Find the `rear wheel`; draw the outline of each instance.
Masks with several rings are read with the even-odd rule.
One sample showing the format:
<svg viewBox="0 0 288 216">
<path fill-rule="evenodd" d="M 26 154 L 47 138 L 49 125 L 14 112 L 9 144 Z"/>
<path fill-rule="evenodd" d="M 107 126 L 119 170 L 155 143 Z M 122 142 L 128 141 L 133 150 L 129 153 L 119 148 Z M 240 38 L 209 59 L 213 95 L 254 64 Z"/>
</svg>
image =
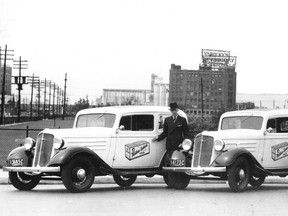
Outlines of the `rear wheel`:
<svg viewBox="0 0 288 216">
<path fill-rule="evenodd" d="M 95 175 L 95 171 L 94 166 L 92 162 L 89 158 L 82 156 L 77 156 L 70 161 L 62 167 L 61 175 L 63 183 L 68 190 L 74 193 L 83 192 L 89 190 L 92 185 L 94 181 Z"/>
<path fill-rule="evenodd" d="M 247 187 L 248 184 L 251 177 L 251 172 L 248 160 L 247 159 L 243 157 L 239 157 L 232 165 L 228 167 L 228 182 L 231 190 L 235 192 L 240 192 L 244 191 Z"/>
<path fill-rule="evenodd" d="M 258 187 L 262 185 L 264 183 L 266 176 L 256 176 L 258 177 L 254 176 L 251 176 L 250 180 L 249 181 L 250 185 L 254 187 Z"/>
<path fill-rule="evenodd" d="M 9 172 L 9 177 L 10 181 L 14 187 L 20 190 L 30 190 L 37 186 L 40 180 L 41 176 L 39 175 L 30 175 L 23 172 Z"/>
<path fill-rule="evenodd" d="M 113 175 L 113 180 L 114 178 L 115 183 L 122 187 L 128 187 L 130 186 L 136 181 L 137 177 L 136 175 L 129 175 L 125 176 L 117 175 Z"/>
<path fill-rule="evenodd" d="M 190 177 L 187 174 L 178 172 L 180 173 L 174 172 L 176 173 L 168 173 L 167 180 L 168 184 L 167 182 L 168 187 L 171 187 L 177 189 L 185 189 L 188 185 L 190 181 Z"/>
</svg>

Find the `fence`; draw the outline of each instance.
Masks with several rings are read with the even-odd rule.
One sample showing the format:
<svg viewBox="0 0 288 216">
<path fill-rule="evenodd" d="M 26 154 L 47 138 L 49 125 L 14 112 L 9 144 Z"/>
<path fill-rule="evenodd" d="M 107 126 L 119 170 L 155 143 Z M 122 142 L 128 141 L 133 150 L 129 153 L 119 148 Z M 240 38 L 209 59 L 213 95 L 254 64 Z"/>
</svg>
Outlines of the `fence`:
<svg viewBox="0 0 288 216">
<path fill-rule="evenodd" d="M 62 118 L 47 119 L 38 121 L 26 122 L 0 126 L 0 167 L 1 167 L 6 164 L 7 155 L 8 155 L 10 151 L 19 146 L 21 146 L 19 142 L 14 141 L 23 139 L 22 140 L 26 137 L 31 137 L 36 140 L 38 133 L 44 129 L 41 128 L 49 128 L 53 129 L 66 128 L 72 128 L 74 120 L 74 117 L 68 117 L 64 119 L 66 120 L 62 120 Z"/>
<path fill-rule="evenodd" d="M 42 129 L 31 129 L 27 124 L 26 129 L 20 129 L 12 128 L 14 129 L 4 128 L 0 128 L 0 167 L 4 166 L 6 164 L 6 160 L 8 155 L 10 151 L 19 146 L 20 146 L 21 140 L 25 139 L 25 137 L 31 137 L 36 140 L 36 138 L 38 134 Z"/>
</svg>

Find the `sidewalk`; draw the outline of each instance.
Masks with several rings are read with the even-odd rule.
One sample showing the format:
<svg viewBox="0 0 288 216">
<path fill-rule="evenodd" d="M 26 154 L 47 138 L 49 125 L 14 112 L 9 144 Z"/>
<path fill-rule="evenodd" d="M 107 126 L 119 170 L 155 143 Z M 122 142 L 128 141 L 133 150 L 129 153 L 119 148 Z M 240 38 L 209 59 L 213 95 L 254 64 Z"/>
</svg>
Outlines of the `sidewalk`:
<svg viewBox="0 0 288 216">
<path fill-rule="evenodd" d="M 164 184 L 164 180 L 163 180 L 162 176 L 156 175 L 155 177 L 149 178 L 145 176 L 139 176 L 136 181 L 136 183 L 153 184 Z M 274 176 L 271 176 L 267 177 L 264 183 L 265 184 L 283 184 L 287 183 L 288 185 L 288 176 L 284 178 Z M 113 180 L 112 176 L 104 176 L 100 177 L 96 177 L 94 183 L 105 184 L 114 184 L 114 180 Z M 190 184 L 197 183 L 195 184 L 206 183 L 204 184 L 215 183 L 223 184 L 226 182 L 222 180 L 194 180 L 194 179 L 190 181 Z M 8 172 L 4 172 L 1 167 L 0 170 L 0 185 L 3 184 L 8 184 Z M 62 184 L 62 182 L 60 181 L 44 180 L 39 183 L 52 184 Z"/>
</svg>

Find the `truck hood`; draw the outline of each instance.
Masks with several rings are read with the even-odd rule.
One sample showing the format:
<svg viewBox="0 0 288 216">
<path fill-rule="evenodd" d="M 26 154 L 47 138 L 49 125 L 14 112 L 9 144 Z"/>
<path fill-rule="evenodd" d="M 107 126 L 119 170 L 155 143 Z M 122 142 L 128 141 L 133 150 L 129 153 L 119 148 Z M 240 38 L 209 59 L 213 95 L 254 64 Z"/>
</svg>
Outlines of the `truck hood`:
<svg viewBox="0 0 288 216">
<path fill-rule="evenodd" d="M 98 138 L 107 138 L 113 136 L 111 135 L 116 135 L 116 131 L 114 129 L 110 128 L 103 128 L 100 127 L 96 128 L 81 128 L 61 129 L 47 129 L 43 130 L 44 133 L 48 133 L 63 139 L 72 138 L 83 138 L 88 137 L 93 138 L 91 137 Z"/>
<path fill-rule="evenodd" d="M 74 145 L 80 146 L 87 147 L 101 154 L 100 152 L 104 152 L 107 150 L 111 140 L 111 137 L 116 136 L 116 132 L 115 129 L 109 128 L 102 128 L 98 127 L 100 128 L 93 128 L 61 129 L 46 129 L 42 132 L 52 134 L 57 137 L 63 139 L 66 147 L 71 146 L 76 146 Z"/>
<path fill-rule="evenodd" d="M 221 139 L 225 141 L 230 140 L 242 140 L 253 139 L 261 137 L 263 134 L 263 132 L 259 130 L 255 130 L 239 129 L 234 129 L 232 130 L 213 131 L 204 131 L 203 130 L 202 135 L 215 137 L 214 138 L 214 140 L 217 139 Z"/>
<path fill-rule="evenodd" d="M 116 137 L 116 129 L 110 128 L 103 128 L 97 127 L 91 128 L 83 128 L 61 129 L 45 129 L 42 133 L 53 134 L 55 138 L 56 137 L 61 138 L 64 140 L 64 147 L 77 146 L 82 147 L 86 147 L 90 149 L 95 152 L 98 156 L 104 160 L 106 160 L 107 159 L 111 143 L 112 137 Z"/>
</svg>

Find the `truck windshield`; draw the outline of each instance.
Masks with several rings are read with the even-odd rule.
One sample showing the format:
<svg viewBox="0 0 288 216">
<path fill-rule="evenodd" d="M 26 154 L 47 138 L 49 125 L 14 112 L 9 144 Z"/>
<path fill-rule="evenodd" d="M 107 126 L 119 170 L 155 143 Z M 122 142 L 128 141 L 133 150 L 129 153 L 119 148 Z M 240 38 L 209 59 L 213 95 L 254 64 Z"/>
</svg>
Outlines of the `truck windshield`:
<svg viewBox="0 0 288 216">
<path fill-rule="evenodd" d="M 98 113 L 96 114 L 90 114 L 80 115 L 77 120 L 76 126 L 77 128 L 94 127 L 105 127 L 112 128 L 115 122 L 116 115 L 114 114 L 102 113 Z"/>
<path fill-rule="evenodd" d="M 221 130 L 242 129 L 249 129 L 260 130 L 262 126 L 263 118 L 258 116 L 232 116 L 234 117 L 229 117 L 223 118 L 221 126 Z"/>
</svg>

